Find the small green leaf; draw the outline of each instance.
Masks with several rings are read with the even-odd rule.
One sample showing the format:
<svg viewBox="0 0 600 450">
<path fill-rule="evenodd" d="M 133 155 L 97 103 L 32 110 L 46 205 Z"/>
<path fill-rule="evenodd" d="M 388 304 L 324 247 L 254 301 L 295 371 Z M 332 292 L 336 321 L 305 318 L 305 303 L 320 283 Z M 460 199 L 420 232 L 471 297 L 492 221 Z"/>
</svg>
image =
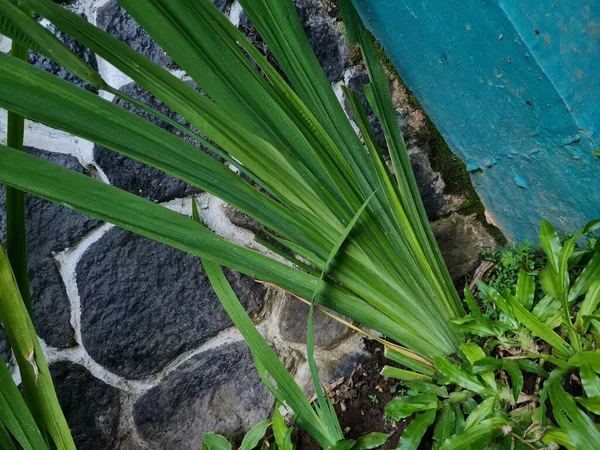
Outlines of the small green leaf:
<svg viewBox="0 0 600 450">
<path fill-rule="evenodd" d="M 514 401 L 516 402 L 522 389 L 524 384 L 524 380 L 523 375 L 517 363 L 513 361 L 509 361 L 504 364 L 504 368 L 510 376 L 511 380 L 511 387 Z"/>
<path fill-rule="evenodd" d="M 484 386 L 478 378 L 461 369 L 461 368 L 451 363 L 445 358 L 441 357 L 437 357 L 435 360 L 435 367 L 451 382 L 457 384 L 465 389 L 475 392 L 486 397 L 494 394 L 494 391 Z"/>
<path fill-rule="evenodd" d="M 435 421 L 436 415 L 436 410 L 430 410 L 418 415 L 417 415 L 403 432 L 396 450 L 417 450 L 420 443 L 429 426 Z"/>
<path fill-rule="evenodd" d="M 581 397 L 577 397 L 576 400 L 589 411 L 597 415 L 600 415 L 600 397 L 586 398 Z"/>
<path fill-rule="evenodd" d="M 464 344 L 460 347 L 467 359 L 472 365 L 478 362 L 487 358 L 486 354 L 481 347 L 475 344 Z M 492 370 L 478 372 L 482 379 L 487 383 L 490 388 L 495 390 L 497 387 L 496 383 L 495 376 Z"/>
<path fill-rule="evenodd" d="M 526 310 L 530 311 L 533 305 L 535 290 L 535 277 L 528 274 L 521 268 L 519 274 L 517 284 L 516 297 Z"/>
<path fill-rule="evenodd" d="M 384 433 L 373 432 L 368 434 L 361 437 L 357 440 L 352 448 L 354 450 L 368 450 L 378 448 L 382 446 L 388 439 L 390 436 Z"/>
<path fill-rule="evenodd" d="M 600 279 L 600 252 L 596 252 L 590 261 L 589 261 L 584 269 L 574 282 L 569 292 L 568 298 L 570 302 L 574 301 L 580 296 L 586 294 L 590 287 L 596 280 Z"/>
<path fill-rule="evenodd" d="M 508 423 L 506 420 L 500 417 L 495 417 L 483 421 L 467 430 L 453 436 L 446 440 L 439 450 L 469 450 L 473 444 L 477 444 L 475 448 L 480 449 L 487 448 L 487 445 L 483 446 L 479 445 L 480 441 L 489 439 L 490 437 L 502 434 L 501 428 Z"/>
<path fill-rule="evenodd" d="M 464 426 L 464 430 L 466 431 L 475 426 L 479 424 L 493 414 L 496 401 L 496 397 L 490 397 L 477 406 L 469 415 L 466 420 Z"/>
<path fill-rule="evenodd" d="M 349 450 L 353 449 L 356 443 L 356 441 L 352 440 L 343 439 L 338 441 L 326 449 L 329 450 Z"/>
<path fill-rule="evenodd" d="M 390 401 L 385 407 L 385 414 L 397 421 L 410 416 L 414 413 L 428 410 L 437 409 L 438 405 L 438 400 L 435 395 L 427 394 L 422 394 L 411 397 L 397 397 Z"/>
<path fill-rule="evenodd" d="M 562 249 L 559 236 L 552 224 L 545 220 L 541 221 L 540 239 L 541 245 L 548 259 L 550 265 L 555 273 L 558 274 L 559 270 L 559 255 Z"/>
<path fill-rule="evenodd" d="M 463 411 L 460 404 L 457 403 L 452 405 L 452 408 L 454 412 L 455 416 L 455 421 L 456 419 L 454 434 L 459 434 L 463 432 L 464 430 L 464 426 L 465 420 Z"/>
<path fill-rule="evenodd" d="M 438 413 L 436 424 L 434 430 L 434 438 L 437 443 L 438 447 L 443 444 L 444 441 L 451 436 L 456 433 L 456 415 L 455 411 L 453 407 L 449 405 L 443 407 L 439 414 Z"/>
<path fill-rule="evenodd" d="M 272 422 L 268 420 L 264 420 L 253 426 L 244 437 L 244 438 L 241 444 L 240 450 L 250 450 L 255 448 L 263 438 L 267 430 L 271 423 Z"/>
<path fill-rule="evenodd" d="M 291 439 L 292 428 L 287 428 L 285 421 L 283 417 L 280 412 L 280 405 L 276 404 L 272 419 L 272 428 L 275 440 L 279 449 L 280 450 L 294 450 L 294 446 Z"/>
<path fill-rule="evenodd" d="M 585 449 L 592 449 L 600 448 L 600 431 L 595 427 L 594 423 L 582 410 L 578 408 L 573 397 L 566 393 L 559 383 L 554 383 L 548 390 L 552 407 L 552 411 L 556 422 L 560 427 L 568 436 L 570 441 L 574 444 L 576 448 Z"/>
<path fill-rule="evenodd" d="M 529 373 L 532 373 L 544 376 L 549 376 L 546 370 L 538 364 L 528 359 L 514 359 L 515 362 L 519 367 L 522 370 Z"/>
<path fill-rule="evenodd" d="M 232 448 L 231 444 L 227 440 L 224 436 L 218 434 L 212 433 L 206 433 L 203 437 L 202 450 L 231 450 Z"/>
<path fill-rule="evenodd" d="M 577 314 L 576 323 L 580 333 L 584 334 L 587 332 L 591 318 L 588 316 L 592 316 L 600 303 L 600 278 L 589 287 L 589 288 Z"/>
<path fill-rule="evenodd" d="M 445 398 L 448 397 L 448 389 L 444 386 L 439 386 L 435 384 L 421 381 L 400 381 L 400 384 L 404 385 L 409 389 L 413 390 L 419 393 L 427 394 L 431 394 L 436 396 Z"/>
<path fill-rule="evenodd" d="M 590 398 L 595 397 L 600 397 L 600 379 L 589 363 L 583 363 L 580 368 L 580 377 L 585 394 Z"/>
<path fill-rule="evenodd" d="M 568 436 L 565 432 L 558 428 L 553 427 L 548 429 L 547 429 L 541 439 L 544 444 L 548 445 L 552 443 L 562 446 L 570 450 L 579 450 L 570 440 Z"/>
<path fill-rule="evenodd" d="M 600 352 L 594 351 L 586 351 L 584 352 L 580 352 L 572 356 L 568 361 L 569 364 L 573 366 L 580 367 L 584 364 L 588 364 L 598 373 L 600 373 Z"/>
</svg>

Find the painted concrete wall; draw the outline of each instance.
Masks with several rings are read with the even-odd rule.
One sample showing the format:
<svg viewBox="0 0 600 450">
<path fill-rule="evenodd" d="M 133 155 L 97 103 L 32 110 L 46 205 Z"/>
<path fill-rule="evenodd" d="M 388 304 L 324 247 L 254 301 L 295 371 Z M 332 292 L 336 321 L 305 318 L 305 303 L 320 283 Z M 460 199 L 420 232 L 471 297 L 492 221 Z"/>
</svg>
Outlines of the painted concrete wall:
<svg viewBox="0 0 600 450">
<path fill-rule="evenodd" d="M 600 0 L 551 1 L 545 0 L 353 0 L 367 25 L 381 43 L 402 77 L 436 125 L 450 146 L 465 162 L 478 192 L 494 220 L 511 240 L 536 239 L 540 218 L 548 219 L 564 230 L 575 231 L 588 220 L 600 217 L 600 159 L 592 156 L 592 150 L 600 148 Z"/>
</svg>

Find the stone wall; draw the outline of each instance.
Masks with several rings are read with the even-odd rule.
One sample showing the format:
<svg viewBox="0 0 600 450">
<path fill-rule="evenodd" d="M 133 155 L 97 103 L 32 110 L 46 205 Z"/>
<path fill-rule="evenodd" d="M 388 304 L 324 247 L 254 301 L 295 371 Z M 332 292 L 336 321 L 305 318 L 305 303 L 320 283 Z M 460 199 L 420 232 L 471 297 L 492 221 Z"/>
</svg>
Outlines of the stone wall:
<svg viewBox="0 0 600 450">
<path fill-rule="evenodd" d="M 270 414 L 275 402 L 258 378 L 248 348 L 220 305 L 197 258 L 82 215 L 67 208 L 28 196 L 26 201 L 28 246 L 35 324 L 43 343 L 60 399 L 77 444 L 80 449 L 199 449 L 203 433 L 210 430 L 234 436 Z M 191 214 L 191 200 L 197 200 L 204 223 L 218 234 L 238 244 L 270 253 L 253 240 L 254 223 L 216 198 L 163 173 L 81 139 L 28 121 L 25 142 L 29 153 L 136 194 L 185 214 Z M 495 245 L 493 239 L 474 216 L 459 215 L 468 195 L 448 189 L 441 174 L 431 169 L 429 129 L 422 111 L 409 101 L 409 93 L 390 75 L 399 120 L 403 128 L 429 216 L 456 278 L 472 269 L 482 248 Z M 231 271 L 227 275 L 248 312 L 303 387 L 310 391 L 305 352 L 307 306 L 284 293 L 265 286 Z M 297 5 L 304 27 L 332 85 L 340 95 L 342 83 L 358 89 L 368 79 L 353 50 L 346 45 L 335 4 L 322 0 L 297 0 Z M 186 75 L 113 0 L 71 0 L 65 5 L 185 80 Z M 316 314 L 316 353 L 324 383 L 343 377 L 368 356 L 361 338 L 328 316 Z M 187 126 L 186 122 L 113 68 L 43 21 L 58 37 L 93 66 L 111 84 Z M 237 2 L 212 1 L 260 47 L 267 50 Z M 89 90 L 95 90 L 44 57 L 31 55 L 29 62 Z M 0 353 L 10 362 L 16 381 L 19 377 L 5 338 L 0 340 Z M 0 141 L 6 142 L 6 112 L 0 110 Z M 143 113 L 139 114 L 181 137 L 181 132 Z M 4 207 L 0 211 L 0 236 L 5 239 Z M 8 40 L 2 39 L 0 49 L 8 51 Z M 4 203 L 4 188 L 0 186 L 0 202 Z M 376 135 L 383 144 L 382 131 L 377 129 Z M 112 101 L 111 94 L 99 94 Z"/>
</svg>

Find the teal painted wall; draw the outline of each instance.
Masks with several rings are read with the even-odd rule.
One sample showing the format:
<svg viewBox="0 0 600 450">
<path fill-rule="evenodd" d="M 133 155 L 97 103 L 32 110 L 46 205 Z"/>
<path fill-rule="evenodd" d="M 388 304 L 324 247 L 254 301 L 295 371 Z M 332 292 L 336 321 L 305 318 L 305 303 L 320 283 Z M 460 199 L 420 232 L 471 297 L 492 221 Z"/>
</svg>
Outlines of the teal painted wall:
<svg viewBox="0 0 600 450">
<path fill-rule="evenodd" d="M 465 162 L 478 192 L 494 220 L 511 240 L 536 240 L 541 218 L 548 219 L 563 230 L 575 231 L 587 221 L 600 217 L 600 158 L 592 156 L 592 150 L 600 148 L 600 0 L 471 0 L 354 0 L 355 5 L 369 28 L 383 46 L 399 73 L 451 147 Z"/>
</svg>

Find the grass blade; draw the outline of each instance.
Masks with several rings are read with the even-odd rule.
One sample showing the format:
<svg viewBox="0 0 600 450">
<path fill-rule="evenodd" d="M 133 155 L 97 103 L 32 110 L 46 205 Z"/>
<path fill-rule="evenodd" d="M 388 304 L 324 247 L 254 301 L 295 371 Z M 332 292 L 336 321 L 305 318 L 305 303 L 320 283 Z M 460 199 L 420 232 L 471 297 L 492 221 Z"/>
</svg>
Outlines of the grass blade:
<svg viewBox="0 0 600 450">
<path fill-rule="evenodd" d="M 430 410 L 416 416 L 403 432 L 398 445 L 397 450 L 417 450 L 426 431 L 435 420 L 437 412 L 436 410 Z"/>
<path fill-rule="evenodd" d="M 15 354 L 21 376 L 24 396 L 38 426 L 43 433 L 47 433 L 58 450 L 76 450 L 72 439 L 69 428 L 62 413 L 46 361 L 33 326 L 32 320 L 26 308 L 22 299 L 7 257 L 1 245 L 0 247 L 0 296 L 2 300 L 0 304 L 0 318 L 5 329 L 8 340 Z"/>
</svg>

